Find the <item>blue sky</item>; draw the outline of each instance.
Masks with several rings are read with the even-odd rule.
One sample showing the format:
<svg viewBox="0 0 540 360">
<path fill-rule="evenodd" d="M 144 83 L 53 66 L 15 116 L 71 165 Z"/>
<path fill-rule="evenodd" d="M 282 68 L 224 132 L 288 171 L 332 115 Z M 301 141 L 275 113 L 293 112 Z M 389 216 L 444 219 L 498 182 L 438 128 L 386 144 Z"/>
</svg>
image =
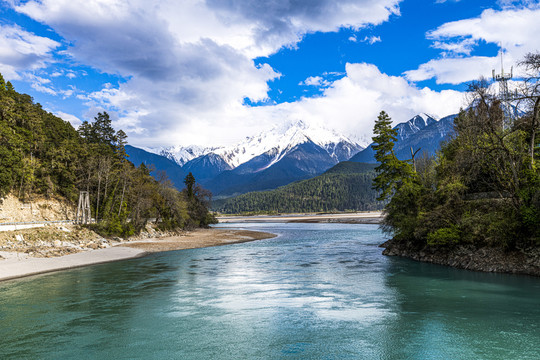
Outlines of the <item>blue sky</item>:
<svg viewBox="0 0 540 360">
<path fill-rule="evenodd" d="M 115 127 L 126 130 L 131 144 L 146 147 L 198 144 L 207 146 L 226 145 L 285 122 L 299 120 L 324 124 L 364 143 L 370 140 L 372 123 L 380 110 L 386 110 L 397 123 L 422 112 L 441 117 L 454 113 L 465 104 L 464 91 L 469 81 L 491 74 L 491 68 L 499 68 L 501 48 L 504 52 L 505 68 L 514 65 L 526 53 L 540 50 L 540 1 L 372 0 L 194 0 L 149 2 L 142 0 L 0 0 L 0 71 L 18 90 L 29 94 L 46 109 L 69 121 L 75 126 L 105 110 L 113 116 Z"/>
</svg>

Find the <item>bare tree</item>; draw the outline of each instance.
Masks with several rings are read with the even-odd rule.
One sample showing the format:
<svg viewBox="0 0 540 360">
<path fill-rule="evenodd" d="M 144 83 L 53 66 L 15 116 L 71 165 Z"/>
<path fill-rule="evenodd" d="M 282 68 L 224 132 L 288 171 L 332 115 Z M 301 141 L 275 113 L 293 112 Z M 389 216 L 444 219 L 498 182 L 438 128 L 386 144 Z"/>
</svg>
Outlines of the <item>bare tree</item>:
<svg viewBox="0 0 540 360">
<path fill-rule="evenodd" d="M 520 105 L 522 105 L 528 113 L 529 123 L 531 134 L 529 150 L 531 161 L 531 169 L 534 165 L 535 159 L 536 133 L 540 127 L 540 52 L 527 54 L 519 64 L 521 66 L 525 69 L 526 74 L 522 85 L 520 89 Z"/>
</svg>

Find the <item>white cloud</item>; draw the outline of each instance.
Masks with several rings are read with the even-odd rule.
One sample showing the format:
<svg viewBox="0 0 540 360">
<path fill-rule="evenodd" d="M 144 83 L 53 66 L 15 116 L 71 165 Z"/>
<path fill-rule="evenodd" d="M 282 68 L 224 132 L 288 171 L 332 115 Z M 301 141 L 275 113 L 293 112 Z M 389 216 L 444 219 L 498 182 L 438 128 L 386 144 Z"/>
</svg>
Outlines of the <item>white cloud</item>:
<svg viewBox="0 0 540 360">
<path fill-rule="evenodd" d="M 312 86 L 321 87 L 325 87 L 330 85 L 330 82 L 320 76 L 314 76 L 316 77 L 310 76 L 312 77 L 309 77 L 305 80 L 299 83 L 299 85 Z"/>
<path fill-rule="evenodd" d="M 68 121 L 76 130 L 82 123 L 82 121 L 77 117 L 71 114 L 70 114 L 60 111 L 54 113 L 56 116 L 66 121 Z"/>
<path fill-rule="evenodd" d="M 485 57 L 476 56 L 472 57 L 447 58 L 431 60 L 428 62 L 420 65 L 418 69 L 405 72 L 406 78 L 411 81 L 422 81 L 427 79 L 436 78 L 437 84 L 460 84 L 469 81 L 475 80 L 482 76 L 487 78 L 491 76 L 491 70 L 500 68 L 500 59 L 496 57 Z"/>
<path fill-rule="evenodd" d="M 46 86 L 46 84 L 51 84 L 51 80 L 46 78 L 41 77 L 30 73 L 25 73 L 24 75 L 25 79 L 29 81 L 31 83 L 31 87 L 36 91 L 44 93 L 55 96 L 57 95 L 57 93 L 54 89 L 49 86 Z"/>
<path fill-rule="evenodd" d="M 31 86 L 34 90 L 51 95 L 56 96 L 57 94 L 57 92 L 53 89 L 49 87 L 43 85 L 39 83 L 32 83 Z"/>
<path fill-rule="evenodd" d="M 17 26 L 0 25 L 0 71 L 7 80 L 17 80 L 21 78 L 21 72 L 43 68 L 51 59 L 51 55 L 52 51 L 59 47 L 59 43 L 48 38 L 35 35 Z"/>
<path fill-rule="evenodd" d="M 346 64 L 346 76 L 336 81 L 324 91 L 323 96 L 315 98 L 308 98 L 296 103 L 280 104 L 273 108 L 264 108 L 268 116 L 278 117 L 282 116 L 290 118 L 329 124 L 337 129 L 349 134 L 355 134 L 369 141 L 374 121 L 381 110 L 388 112 L 393 119 L 395 124 L 409 119 L 420 112 L 443 116 L 455 113 L 464 105 L 463 93 L 450 90 L 436 91 L 426 88 L 421 89 L 412 85 L 402 77 L 390 76 L 380 72 L 374 64 Z"/>
<path fill-rule="evenodd" d="M 309 2 L 284 0 L 267 1 L 251 0 L 189 0 L 181 1 L 165 0 L 158 2 L 142 0 L 32 0 L 14 2 L 15 10 L 49 26 L 71 45 L 63 52 L 78 62 L 111 74 L 119 74 L 128 80 L 115 88 L 104 88 L 91 94 L 76 94 L 77 98 L 86 100 L 89 109 L 107 109 L 118 117 L 114 125 L 124 127 L 134 145 L 156 145 L 197 142 L 202 143 L 237 141 L 238 137 L 265 126 L 267 121 L 279 121 L 282 108 L 269 105 L 263 111 L 243 105 L 245 97 L 255 101 L 267 101 L 268 82 L 279 76 L 269 65 L 255 66 L 253 58 L 269 55 L 284 47 L 294 47 L 307 33 L 336 31 L 345 27 L 355 30 L 386 21 L 393 14 L 399 14 L 399 0 L 314 0 Z M 277 112 L 261 120 L 257 115 L 273 109 Z"/>
<path fill-rule="evenodd" d="M 458 2 L 462 0 L 435 0 L 435 3 L 440 4 L 448 2 Z"/>
<path fill-rule="evenodd" d="M 466 55 L 470 55 L 470 54 L 474 47 L 478 42 L 473 39 L 467 38 L 457 42 L 453 42 L 435 41 L 431 47 L 443 50 L 446 56 L 459 55 L 461 54 Z"/>
<path fill-rule="evenodd" d="M 498 11 L 491 9 L 484 10 L 479 17 L 446 23 L 427 34 L 428 38 L 434 40 L 434 47 L 444 50 L 442 58 L 431 60 L 427 63 L 420 65 L 418 69 L 405 72 L 407 78 L 413 81 L 419 81 L 434 78 L 440 83 L 447 83 L 456 84 L 477 79 L 481 76 L 487 77 L 491 76 L 491 69 L 500 69 L 500 58 L 494 57 L 468 56 L 480 42 L 499 44 L 504 50 L 504 66 L 508 68 L 521 60 L 526 53 L 537 51 L 540 47 L 540 7 L 537 2 L 529 7 L 508 7 Z"/>
<path fill-rule="evenodd" d="M 381 42 L 381 38 L 378 36 L 366 36 L 363 40 L 363 42 L 366 42 L 370 44 L 371 45 L 377 42 Z"/>
<path fill-rule="evenodd" d="M 462 93 L 450 90 L 434 91 L 427 88 L 417 88 L 401 77 L 389 76 L 380 72 L 375 65 L 365 64 L 346 64 L 346 76 L 329 84 L 320 97 L 305 98 L 297 102 L 255 107 L 246 107 L 239 104 L 219 109 L 210 108 L 192 113 L 186 111 L 189 109 L 179 104 L 176 109 L 166 108 L 159 109 L 159 115 L 166 117 L 175 111 L 184 113 L 184 120 L 181 125 L 175 128 L 169 128 L 163 123 L 157 123 L 152 131 L 156 136 L 149 142 L 147 137 L 144 146 L 160 146 L 174 138 L 175 143 L 187 145 L 193 143 L 211 145 L 229 144 L 237 141 L 241 138 L 286 121 L 302 119 L 307 122 L 324 124 L 357 138 L 364 143 L 369 143 L 374 121 L 381 110 L 387 111 L 396 123 L 405 121 L 420 112 L 443 116 L 455 113 L 465 105 Z M 126 114 L 119 117 L 124 120 L 123 125 L 129 129 L 139 129 L 141 138 L 145 137 L 147 129 L 142 130 L 141 126 L 144 122 L 144 114 Z M 135 100 L 123 93 L 110 93 L 106 91 L 101 94 L 93 94 L 96 99 L 102 98 L 115 104 L 126 103 Z M 212 120 L 219 117 L 218 122 Z M 166 126 L 162 129 L 157 127 Z"/>
</svg>

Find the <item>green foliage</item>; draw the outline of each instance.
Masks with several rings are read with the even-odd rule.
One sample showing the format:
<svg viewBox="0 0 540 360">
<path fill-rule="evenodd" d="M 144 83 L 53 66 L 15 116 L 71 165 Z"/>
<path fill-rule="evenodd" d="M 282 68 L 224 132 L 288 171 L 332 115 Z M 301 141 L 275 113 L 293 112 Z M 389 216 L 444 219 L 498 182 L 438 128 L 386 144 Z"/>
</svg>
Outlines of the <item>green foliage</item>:
<svg viewBox="0 0 540 360">
<path fill-rule="evenodd" d="M 419 246 L 449 246 L 466 243 L 481 246 L 494 246 L 509 249 L 540 244 L 540 169 L 536 166 L 539 154 L 534 151 L 540 123 L 535 112 L 540 102 L 538 93 L 531 98 L 534 108 L 515 121 L 511 128 L 503 128 L 504 117 L 499 100 L 490 94 L 487 84 L 481 82 L 473 84 L 471 94 L 472 102 L 467 111 L 461 111 L 455 122 L 455 136 L 443 145 L 436 159 L 419 159 L 416 170 L 411 173 L 407 166 L 395 161 L 393 155 L 392 135 L 389 131 L 389 118 L 382 112 L 376 123 L 374 131 L 379 144 L 377 158 L 381 163 L 377 169 L 378 174 L 373 186 L 381 192 L 382 199 L 393 194 L 385 209 L 386 213 L 382 229 L 392 234 L 396 240 L 411 242 Z"/>
<path fill-rule="evenodd" d="M 430 232 L 427 236 L 427 244 L 432 246 L 436 245 L 438 246 L 455 244 L 459 242 L 461 237 L 460 231 L 457 226 L 451 225 L 450 227 L 440 228 L 434 231 L 435 232 Z"/>
<path fill-rule="evenodd" d="M 193 188 L 196 182 L 194 177 L 192 173 L 190 171 L 187 176 L 186 176 L 184 180 L 184 184 L 186 185 L 186 192 L 189 199 L 192 199 L 194 194 L 194 192 Z"/>
<path fill-rule="evenodd" d="M 394 143 L 396 140 L 397 130 L 391 128 L 391 118 L 382 110 L 375 123 L 374 130 L 375 135 L 372 139 L 374 144 L 373 149 L 375 152 L 375 158 L 379 164 L 375 169 L 377 175 L 373 181 L 373 188 L 378 191 L 380 195 L 377 200 L 384 201 L 388 199 L 407 182 L 413 180 L 413 169 L 410 163 L 398 159 L 394 153 Z"/>
<path fill-rule="evenodd" d="M 269 191 L 247 193 L 221 202 L 215 202 L 215 209 L 224 213 L 248 213 L 252 214 L 265 213 L 325 212 L 332 211 L 363 210 L 371 210 L 382 209 L 383 203 L 376 201 L 377 193 L 370 187 L 374 177 L 373 164 L 350 163 L 344 162 L 324 174 L 314 178 L 297 182 Z"/>
<path fill-rule="evenodd" d="M 190 201 L 165 180 L 158 182 L 151 177 L 149 169 L 143 164 L 138 169 L 126 160 L 125 148 L 127 136 L 122 130 L 115 132 L 110 117 L 106 112 L 98 113 L 93 122 L 84 122 L 77 131 L 67 122 L 43 110 L 39 104 L 34 104 L 30 96 L 17 93 L 9 82 L 5 83 L 0 74 L 0 197 L 10 193 L 30 202 L 34 196 L 63 197 L 75 203 L 78 199 L 80 189 L 90 192 L 92 216 L 98 221 L 92 228 L 107 236 L 130 236 L 142 230 L 149 219 L 155 219 L 159 226 L 168 229 L 181 228 L 191 224 L 206 226 L 214 220 L 208 214 L 208 202 L 200 200 L 194 192 Z M 190 213 L 190 202 L 199 201 Z"/>
</svg>

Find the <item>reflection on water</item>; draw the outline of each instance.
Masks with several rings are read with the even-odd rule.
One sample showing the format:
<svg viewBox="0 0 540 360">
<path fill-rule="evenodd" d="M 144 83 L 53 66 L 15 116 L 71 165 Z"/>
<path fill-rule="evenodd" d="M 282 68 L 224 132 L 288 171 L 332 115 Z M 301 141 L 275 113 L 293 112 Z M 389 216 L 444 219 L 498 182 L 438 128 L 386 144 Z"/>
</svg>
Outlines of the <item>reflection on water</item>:
<svg viewBox="0 0 540 360">
<path fill-rule="evenodd" d="M 0 284 L 0 358 L 87 358 L 130 359 L 134 358 L 239 359 L 263 358 L 388 359 L 475 359 L 479 358 L 540 359 L 540 339 L 540 278 L 477 273 L 382 256 L 377 245 L 384 240 L 375 225 L 318 224 L 242 224 L 246 227 L 278 233 L 278 238 L 229 246 L 155 254 L 148 257 L 4 283 Z"/>
</svg>

